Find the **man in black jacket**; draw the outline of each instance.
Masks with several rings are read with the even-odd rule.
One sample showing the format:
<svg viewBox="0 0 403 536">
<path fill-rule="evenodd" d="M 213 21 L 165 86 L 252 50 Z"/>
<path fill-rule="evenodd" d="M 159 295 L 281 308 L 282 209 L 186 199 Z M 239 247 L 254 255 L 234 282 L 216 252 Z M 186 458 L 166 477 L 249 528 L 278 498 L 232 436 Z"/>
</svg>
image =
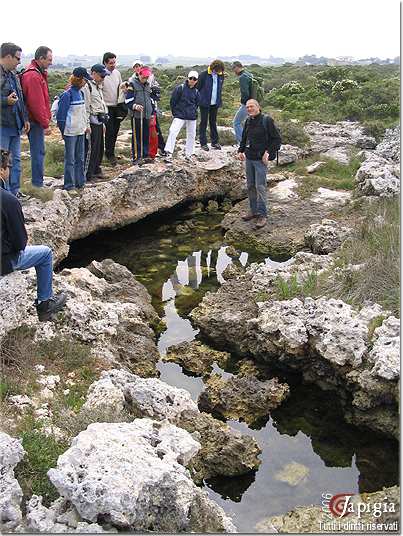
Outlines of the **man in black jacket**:
<svg viewBox="0 0 403 536">
<path fill-rule="evenodd" d="M 250 212 L 242 216 L 243 221 L 248 221 L 256 219 L 255 227 L 258 229 L 264 227 L 267 222 L 267 165 L 269 160 L 274 160 L 276 156 L 276 151 L 279 141 L 278 134 L 275 129 L 273 120 L 268 116 L 262 115 L 259 103 L 253 99 L 249 99 L 246 104 L 248 116 L 243 129 L 242 138 L 238 151 L 238 159 L 245 162 L 247 181 L 248 195 L 250 207 Z"/>
<path fill-rule="evenodd" d="M 0 196 L 1 218 L 1 254 L 0 275 L 5 275 L 17 270 L 25 270 L 35 266 L 37 277 L 37 297 L 35 304 L 39 320 L 44 321 L 50 320 L 54 314 L 64 307 L 67 297 L 63 292 L 54 297 L 52 287 L 53 267 L 52 250 L 47 246 L 40 245 L 32 246 L 27 246 L 27 234 L 22 209 L 19 200 L 6 189 L 9 172 L 9 155 L 8 151 L 0 150 Z"/>
</svg>

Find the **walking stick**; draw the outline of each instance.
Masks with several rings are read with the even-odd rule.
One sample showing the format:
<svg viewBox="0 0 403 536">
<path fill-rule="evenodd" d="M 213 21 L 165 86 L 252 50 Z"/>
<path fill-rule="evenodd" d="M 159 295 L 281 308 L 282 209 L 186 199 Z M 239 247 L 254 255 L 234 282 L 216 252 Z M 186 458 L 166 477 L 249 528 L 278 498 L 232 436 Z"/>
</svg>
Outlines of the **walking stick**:
<svg viewBox="0 0 403 536">
<path fill-rule="evenodd" d="M 130 119 L 131 121 L 132 141 L 131 139 L 132 160 L 132 163 L 136 161 L 138 157 L 137 147 L 136 128 L 135 124 L 134 115 L 131 115 Z"/>
<path fill-rule="evenodd" d="M 140 157 L 141 161 L 143 158 L 143 144 L 144 146 L 143 139 L 143 108 L 140 112 L 140 121 L 141 119 L 140 126 L 140 146 L 141 150 Z"/>
</svg>

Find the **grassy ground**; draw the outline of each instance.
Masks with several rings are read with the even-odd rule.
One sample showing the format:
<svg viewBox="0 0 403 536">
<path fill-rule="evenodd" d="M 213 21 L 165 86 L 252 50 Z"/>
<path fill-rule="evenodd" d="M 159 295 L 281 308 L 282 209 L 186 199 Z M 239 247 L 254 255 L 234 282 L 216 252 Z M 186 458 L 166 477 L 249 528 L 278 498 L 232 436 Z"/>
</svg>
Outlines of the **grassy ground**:
<svg viewBox="0 0 403 536">
<path fill-rule="evenodd" d="M 378 303 L 397 316 L 400 316 L 400 202 L 398 198 L 386 200 L 376 200 L 371 208 L 367 209 L 367 215 L 364 221 L 359 225 L 353 238 L 348 239 L 336 253 L 334 264 L 331 269 L 319 275 L 315 273 L 308 274 L 303 283 L 298 283 L 294 276 L 287 281 L 280 277 L 276 279 L 274 296 L 278 299 L 289 299 L 308 296 L 315 297 L 323 296 L 339 298 L 357 307 L 361 307 L 367 300 Z"/>
</svg>

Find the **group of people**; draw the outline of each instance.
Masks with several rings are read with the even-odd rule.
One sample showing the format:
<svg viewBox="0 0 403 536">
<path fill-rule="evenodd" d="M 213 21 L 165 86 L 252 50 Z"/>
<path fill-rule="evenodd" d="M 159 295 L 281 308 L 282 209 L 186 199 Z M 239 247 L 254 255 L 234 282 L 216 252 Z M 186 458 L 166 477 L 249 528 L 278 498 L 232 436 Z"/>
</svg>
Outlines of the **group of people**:
<svg viewBox="0 0 403 536">
<path fill-rule="evenodd" d="M 77 67 L 73 71 L 66 89 L 50 108 L 47 71 L 52 62 L 52 50 L 44 45 L 38 48 L 32 61 L 22 73 L 17 74 L 16 70 L 21 61 L 22 49 L 13 43 L 3 43 L 0 48 L 0 77 L 1 99 L 0 128 L 0 155 L 1 257 L 0 276 L 15 271 L 35 267 L 37 275 L 37 298 L 35 303 L 40 321 L 47 321 L 65 305 L 67 297 L 62 293 L 54 296 L 52 288 L 52 250 L 47 246 L 27 246 L 27 237 L 21 205 L 18 198 L 25 197 L 20 190 L 21 160 L 21 135 L 24 131 L 29 137 L 31 161 L 32 185 L 43 187 L 45 148 L 45 136 L 49 134 L 52 111 L 64 140 L 65 147 L 64 170 L 64 190 L 82 189 L 86 183 L 102 178 L 101 164 L 104 154 L 112 165 L 116 165 L 115 147 L 121 123 L 129 112 L 132 126 L 132 158 L 134 163 L 155 155 L 150 146 L 150 130 L 154 129 L 156 145 L 169 162 L 172 158 L 177 137 L 182 127 L 186 127 L 186 158 L 191 159 L 194 153 L 198 112 L 200 111 L 199 133 L 201 149 L 209 151 L 206 131 L 209 124 L 212 149 L 221 149 L 217 127 L 217 112 L 222 103 L 222 91 L 224 79 L 224 63 L 215 59 L 202 74 L 192 69 L 184 82 L 173 89 L 170 104 L 173 118 L 165 144 L 158 121 L 158 101 L 160 97 L 160 87 L 151 69 L 138 60 L 133 66 L 133 74 L 126 83 L 116 68 L 116 55 L 110 52 L 104 54 L 102 63 L 93 65 L 89 73 L 84 67 Z M 253 78 L 238 61 L 231 66 L 239 78 L 241 99 L 240 106 L 234 118 L 234 132 L 239 145 L 237 157 L 245 163 L 250 211 L 242 216 L 245 221 L 255 220 L 257 230 L 267 224 L 267 193 L 266 174 L 268 160 L 274 160 L 281 143 L 281 138 L 272 118 L 262 113 L 259 102 L 253 96 Z"/>
</svg>

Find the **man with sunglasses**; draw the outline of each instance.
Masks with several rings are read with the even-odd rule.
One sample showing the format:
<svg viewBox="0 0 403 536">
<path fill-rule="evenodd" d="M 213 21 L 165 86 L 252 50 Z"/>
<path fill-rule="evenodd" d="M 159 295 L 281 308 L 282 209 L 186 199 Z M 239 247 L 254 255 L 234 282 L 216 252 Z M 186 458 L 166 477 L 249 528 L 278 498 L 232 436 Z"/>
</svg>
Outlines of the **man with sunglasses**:
<svg viewBox="0 0 403 536">
<path fill-rule="evenodd" d="M 22 49 L 13 43 L 7 42 L 0 45 L 0 77 L 1 99 L 0 126 L 0 148 L 11 153 L 12 163 L 8 188 L 16 197 L 26 197 L 20 191 L 21 161 L 21 144 L 20 137 L 23 130 L 28 135 L 30 125 L 21 87 L 18 78 L 15 73 L 16 68 L 21 62 L 21 57 Z"/>
<path fill-rule="evenodd" d="M 195 139 L 196 135 L 197 111 L 200 99 L 198 90 L 196 86 L 198 79 L 198 72 L 193 70 L 189 72 L 188 77 L 185 83 L 179 85 L 173 90 L 170 103 L 173 119 L 172 123 L 170 127 L 167 142 L 165 146 L 165 151 L 167 154 L 167 161 L 171 160 L 177 137 L 183 126 L 186 125 L 186 150 L 185 148 L 186 159 L 190 159 L 194 152 Z"/>
</svg>

